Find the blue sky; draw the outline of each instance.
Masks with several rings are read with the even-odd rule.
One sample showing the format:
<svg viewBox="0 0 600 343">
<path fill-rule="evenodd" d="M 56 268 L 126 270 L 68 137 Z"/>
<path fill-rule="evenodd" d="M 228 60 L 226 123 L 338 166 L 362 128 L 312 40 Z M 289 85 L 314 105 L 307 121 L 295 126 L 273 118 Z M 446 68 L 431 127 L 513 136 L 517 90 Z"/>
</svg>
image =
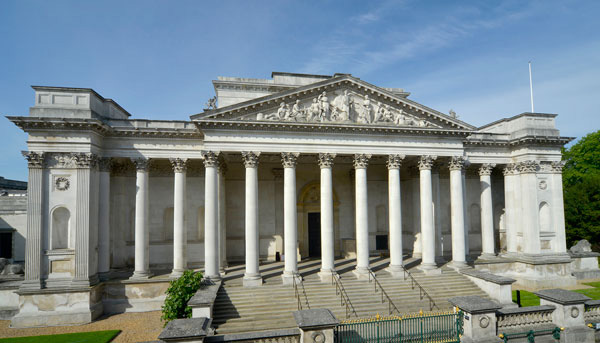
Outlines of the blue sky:
<svg viewBox="0 0 600 343">
<path fill-rule="evenodd" d="M 27 167 L 19 152 L 26 149 L 26 135 L 6 119 L 4 115 L 26 115 L 35 98 L 30 85 L 90 87 L 106 97 L 114 99 L 137 118 L 187 120 L 190 115 L 201 111 L 206 100 L 215 94 L 210 81 L 220 76 L 269 78 L 272 71 L 298 72 L 319 74 L 348 73 L 379 86 L 405 88 L 414 100 L 445 113 L 454 108 L 462 120 L 477 126 L 530 110 L 528 60 L 533 62 L 535 112 L 558 113 L 557 123 L 562 135 L 579 137 L 600 128 L 600 1 L 214 1 L 5 1 L 0 5 L 0 177 L 27 180 Z"/>
</svg>

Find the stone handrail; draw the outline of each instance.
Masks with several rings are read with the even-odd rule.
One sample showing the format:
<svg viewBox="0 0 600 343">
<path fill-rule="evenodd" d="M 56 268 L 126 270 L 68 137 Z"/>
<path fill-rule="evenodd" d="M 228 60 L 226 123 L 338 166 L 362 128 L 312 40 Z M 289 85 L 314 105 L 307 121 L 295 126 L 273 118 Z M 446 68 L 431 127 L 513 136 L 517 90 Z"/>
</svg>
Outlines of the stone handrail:
<svg viewBox="0 0 600 343">
<path fill-rule="evenodd" d="M 596 323 L 600 322 L 600 300 L 590 300 L 585 302 L 585 309 L 584 316 L 586 323 Z"/>
<path fill-rule="evenodd" d="M 210 282 L 204 280 L 201 286 L 191 299 L 188 301 L 187 305 L 192 308 L 192 317 L 195 318 L 202 318 L 200 317 L 212 318 L 212 312 L 214 303 L 217 296 L 217 293 L 221 285 L 221 281 Z"/>
<path fill-rule="evenodd" d="M 496 311 L 496 314 L 498 322 L 498 331 L 509 329 L 520 329 L 526 327 L 549 325 L 553 325 L 553 320 L 552 315 L 556 307 L 552 305 L 543 305 L 541 306 L 536 306 L 507 309 L 500 309 Z"/>
<path fill-rule="evenodd" d="M 265 331 L 251 332 L 235 334 L 231 334 L 208 336 L 204 338 L 204 343 L 240 342 L 270 343 L 299 343 L 301 334 L 299 329 L 295 328 L 289 329 L 282 329 Z"/>
</svg>

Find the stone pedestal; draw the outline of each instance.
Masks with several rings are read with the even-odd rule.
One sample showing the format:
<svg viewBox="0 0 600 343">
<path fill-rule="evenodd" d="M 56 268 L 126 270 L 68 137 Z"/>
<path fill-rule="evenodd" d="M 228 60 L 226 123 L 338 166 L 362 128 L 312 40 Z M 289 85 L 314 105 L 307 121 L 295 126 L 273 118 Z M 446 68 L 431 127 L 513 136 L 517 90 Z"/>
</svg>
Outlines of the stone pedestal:
<svg viewBox="0 0 600 343">
<path fill-rule="evenodd" d="M 163 342 L 179 342 L 198 343 L 202 343 L 205 337 L 213 334 L 213 330 L 211 329 L 212 319 L 208 318 L 188 318 L 186 319 L 176 319 L 168 323 L 164 329 L 157 338 Z"/>
<path fill-rule="evenodd" d="M 300 343 L 334 343 L 334 329 L 340 323 L 329 309 L 311 309 L 306 310 L 293 312 L 294 317 L 301 332 Z"/>
<path fill-rule="evenodd" d="M 549 289 L 539 291 L 535 293 L 540 299 L 540 305 L 554 305 L 556 308 L 552 315 L 554 324 L 566 330 L 561 335 L 561 342 L 595 342 L 595 330 L 587 327 L 584 316 L 585 308 L 585 304 L 590 298 L 581 294 L 561 289 Z"/>
<path fill-rule="evenodd" d="M 448 299 L 450 303 L 456 306 L 464 312 L 464 317 L 463 328 L 464 332 L 460 342 L 498 342 L 498 338 L 496 335 L 496 326 L 497 320 L 495 311 L 501 308 L 499 305 L 492 301 L 476 296 L 461 296 Z"/>
</svg>

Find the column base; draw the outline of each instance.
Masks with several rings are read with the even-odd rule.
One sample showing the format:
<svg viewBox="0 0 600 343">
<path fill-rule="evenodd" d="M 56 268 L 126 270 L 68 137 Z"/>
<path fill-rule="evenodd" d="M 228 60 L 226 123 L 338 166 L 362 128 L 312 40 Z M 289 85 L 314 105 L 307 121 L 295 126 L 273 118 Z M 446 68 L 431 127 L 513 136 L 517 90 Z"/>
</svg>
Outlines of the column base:
<svg viewBox="0 0 600 343">
<path fill-rule="evenodd" d="M 220 273 L 215 275 L 204 275 L 204 278 L 209 281 L 213 282 L 216 281 L 220 281 L 221 279 Z"/>
<path fill-rule="evenodd" d="M 488 253 L 482 253 L 475 261 L 476 265 L 478 263 L 483 263 L 496 262 L 501 260 L 503 259 L 494 254 Z"/>
<path fill-rule="evenodd" d="M 24 280 L 21 284 L 19 288 L 21 290 L 38 290 L 43 288 L 44 284 L 42 280 L 38 279 L 36 280 Z"/>
<path fill-rule="evenodd" d="M 465 262 L 467 261 L 454 261 L 454 260 L 447 264 L 448 268 L 449 267 L 457 271 L 458 271 L 461 269 L 469 268 L 469 265 Z"/>
<path fill-rule="evenodd" d="M 436 267 L 438 266 L 434 264 L 425 264 L 421 263 L 417 268 L 422 271 L 427 275 L 441 275 L 442 272 L 440 268 Z"/>
<path fill-rule="evenodd" d="M 370 274 L 370 270 L 369 268 L 361 267 L 357 267 L 353 270 L 353 274 L 360 280 L 369 280 Z"/>
<path fill-rule="evenodd" d="M 133 275 L 128 279 L 133 280 L 146 280 L 152 277 L 153 275 L 153 273 L 149 271 L 134 271 Z"/>
<path fill-rule="evenodd" d="M 389 273 L 390 273 L 393 278 L 400 278 L 405 279 L 405 272 L 403 267 L 399 265 L 389 265 L 385 270 Z"/>
<path fill-rule="evenodd" d="M 173 269 L 169 276 L 169 279 L 176 279 L 182 276 L 184 271 L 185 270 L 177 270 Z"/>
<path fill-rule="evenodd" d="M 107 272 L 100 272 L 98 273 L 98 277 L 101 282 L 109 280 L 111 277 L 111 272 L 109 271 L 105 271 Z"/>
<path fill-rule="evenodd" d="M 322 269 L 318 272 L 318 276 L 320 277 L 321 282 L 325 282 L 330 283 L 332 282 L 332 278 L 338 273 L 334 270 L 328 269 Z"/>
<path fill-rule="evenodd" d="M 295 273 L 284 271 L 282 275 L 282 279 L 283 285 L 293 285 L 295 278 L 296 283 L 302 282 L 303 279 L 297 272 Z"/>
<path fill-rule="evenodd" d="M 246 274 L 243 279 L 243 286 L 246 287 L 255 287 L 260 286 L 264 283 L 260 274 L 252 275 L 248 275 Z"/>
<path fill-rule="evenodd" d="M 87 278 L 73 279 L 71 282 L 71 287 L 75 288 L 82 287 L 89 287 L 98 284 L 100 280 L 99 279 L 97 274 L 95 274 Z"/>
</svg>

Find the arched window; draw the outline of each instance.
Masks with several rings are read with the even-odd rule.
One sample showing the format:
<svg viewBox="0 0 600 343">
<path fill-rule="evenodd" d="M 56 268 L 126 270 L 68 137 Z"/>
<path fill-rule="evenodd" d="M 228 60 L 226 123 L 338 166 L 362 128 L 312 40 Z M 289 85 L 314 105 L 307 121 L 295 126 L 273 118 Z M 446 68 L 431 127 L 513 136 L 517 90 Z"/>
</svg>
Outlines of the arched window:
<svg viewBox="0 0 600 343">
<path fill-rule="evenodd" d="M 540 204 L 539 213 L 539 217 L 540 231 L 546 232 L 550 232 L 553 231 L 552 218 L 550 207 L 547 202 L 543 202 Z"/>
<path fill-rule="evenodd" d="M 51 249 L 65 249 L 69 248 L 73 249 L 75 244 L 74 243 L 75 238 L 70 229 L 70 213 L 68 209 L 64 207 L 59 207 L 54 209 L 52 213 L 51 241 Z"/>
</svg>

